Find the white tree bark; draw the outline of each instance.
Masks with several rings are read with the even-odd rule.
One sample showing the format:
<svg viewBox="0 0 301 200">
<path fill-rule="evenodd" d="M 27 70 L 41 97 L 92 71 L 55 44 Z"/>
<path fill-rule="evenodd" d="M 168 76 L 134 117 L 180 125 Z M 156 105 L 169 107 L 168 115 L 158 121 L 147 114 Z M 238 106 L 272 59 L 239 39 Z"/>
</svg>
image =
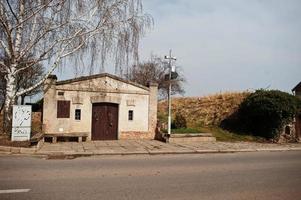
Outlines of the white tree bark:
<svg viewBox="0 0 301 200">
<path fill-rule="evenodd" d="M 13 73 L 16 69 L 16 64 L 12 64 L 11 67 L 11 73 L 7 74 L 6 79 L 6 95 L 4 107 L 5 118 L 4 119 L 4 130 L 6 134 L 10 131 L 11 127 L 12 119 L 12 106 L 15 102 L 16 87 L 15 83 L 15 79 L 14 75 L 12 75 Z"/>
<path fill-rule="evenodd" d="M 14 51 L 15 49 L 15 56 L 17 57 L 19 56 L 22 42 L 22 35 L 24 23 L 23 22 L 25 6 L 25 0 L 20 0 L 19 7 L 19 16 L 17 20 L 17 24 L 18 24 L 16 28 L 15 46 Z"/>
</svg>

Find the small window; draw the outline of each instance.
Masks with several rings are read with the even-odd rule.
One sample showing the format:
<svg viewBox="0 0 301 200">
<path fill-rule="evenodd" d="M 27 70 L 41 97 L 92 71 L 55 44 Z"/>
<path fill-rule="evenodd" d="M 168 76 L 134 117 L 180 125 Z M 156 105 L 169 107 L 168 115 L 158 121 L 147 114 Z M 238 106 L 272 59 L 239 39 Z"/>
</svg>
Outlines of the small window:
<svg viewBox="0 0 301 200">
<path fill-rule="evenodd" d="M 64 96 L 64 92 L 58 92 L 59 97 L 60 96 Z"/>
<path fill-rule="evenodd" d="M 81 120 L 81 109 L 75 109 L 75 120 Z"/>
<path fill-rule="evenodd" d="M 133 120 L 133 113 L 134 115 L 133 110 L 129 110 L 128 115 L 128 120 L 131 121 Z"/>
<path fill-rule="evenodd" d="M 57 118 L 70 118 L 70 101 L 57 101 Z"/>
</svg>

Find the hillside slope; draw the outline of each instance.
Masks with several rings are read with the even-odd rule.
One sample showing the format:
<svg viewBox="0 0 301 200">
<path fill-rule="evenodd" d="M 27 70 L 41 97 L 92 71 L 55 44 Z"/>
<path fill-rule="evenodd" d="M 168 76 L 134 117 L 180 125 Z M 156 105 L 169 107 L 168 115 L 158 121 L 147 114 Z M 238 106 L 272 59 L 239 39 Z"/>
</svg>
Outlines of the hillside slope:
<svg viewBox="0 0 301 200">
<path fill-rule="evenodd" d="M 194 97 L 172 98 L 172 111 L 174 117 L 178 112 L 185 117 L 187 122 L 187 125 L 190 126 L 200 125 L 205 126 L 219 125 L 221 121 L 236 111 L 240 104 L 251 92 L 245 91 L 247 92 L 229 92 L 212 95 L 201 97 Z M 158 106 L 159 114 L 159 118 L 161 121 L 165 121 L 167 113 L 167 101 L 161 101 Z"/>
</svg>

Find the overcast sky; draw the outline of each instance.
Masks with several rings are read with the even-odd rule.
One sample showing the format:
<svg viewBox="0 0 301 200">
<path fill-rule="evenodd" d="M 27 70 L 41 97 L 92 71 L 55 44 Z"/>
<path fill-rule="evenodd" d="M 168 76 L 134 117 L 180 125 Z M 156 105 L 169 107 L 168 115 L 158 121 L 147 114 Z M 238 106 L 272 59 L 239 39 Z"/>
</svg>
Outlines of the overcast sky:
<svg viewBox="0 0 301 200">
<path fill-rule="evenodd" d="M 153 16 L 155 23 L 153 30 L 147 33 L 141 44 L 141 60 L 148 60 L 151 53 L 161 56 L 167 55 L 170 48 L 178 59 L 177 64 L 183 68 L 187 82 L 185 86 L 186 90 L 186 96 L 199 96 L 226 91 L 237 91 L 260 88 L 279 89 L 289 92 L 301 79 L 301 0 L 296 0 L 170 0 L 144 0 L 144 10 Z"/>
</svg>

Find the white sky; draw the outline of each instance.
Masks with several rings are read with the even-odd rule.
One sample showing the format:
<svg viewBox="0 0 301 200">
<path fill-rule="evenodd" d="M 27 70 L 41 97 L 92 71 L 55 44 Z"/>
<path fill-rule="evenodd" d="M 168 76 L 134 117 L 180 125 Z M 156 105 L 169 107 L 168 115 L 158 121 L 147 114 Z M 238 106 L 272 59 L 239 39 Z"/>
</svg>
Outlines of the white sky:
<svg viewBox="0 0 301 200">
<path fill-rule="evenodd" d="M 168 54 L 169 49 L 173 50 L 174 55 L 178 58 L 177 64 L 183 68 L 187 82 L 185 86 L 186 90 L 186 96 L 198 96 L 225 91 L 237 91 L 262 88 L 277 89 L 289 92 L 301 79 L 301 0 L 189 0 L 144 0 L 144 10 L 153 16 L 155 23 L 153 30 L 147 33 L 140 46 L 141 60 L 147 60 L 152 53 L 163 57 Z"/>
<path fill-rule="evenodd" d="M 288 92 L 301 81 L 301 0 L 144 0 L 144 10 L 153 16 L 155 23 L 153 29 L 146 34 L 140 45 L 140 61 L 148 60 L 152 54 L 164 57 L 172 48 L 174 55 L 178 59 L 176 64 L 182 67 L 187 81 L 185 85 L 186 92 L 185 96 L 201 96 L 218 92 L 250 90 L 263 88 L 278 89 Z M 63 69 L 61 73 L 56 72 L 60 80 L 74 77 L 72 70 Z M 114 68 L 106 67 L 107 72 L 114 72 Z"/>
</svg>

